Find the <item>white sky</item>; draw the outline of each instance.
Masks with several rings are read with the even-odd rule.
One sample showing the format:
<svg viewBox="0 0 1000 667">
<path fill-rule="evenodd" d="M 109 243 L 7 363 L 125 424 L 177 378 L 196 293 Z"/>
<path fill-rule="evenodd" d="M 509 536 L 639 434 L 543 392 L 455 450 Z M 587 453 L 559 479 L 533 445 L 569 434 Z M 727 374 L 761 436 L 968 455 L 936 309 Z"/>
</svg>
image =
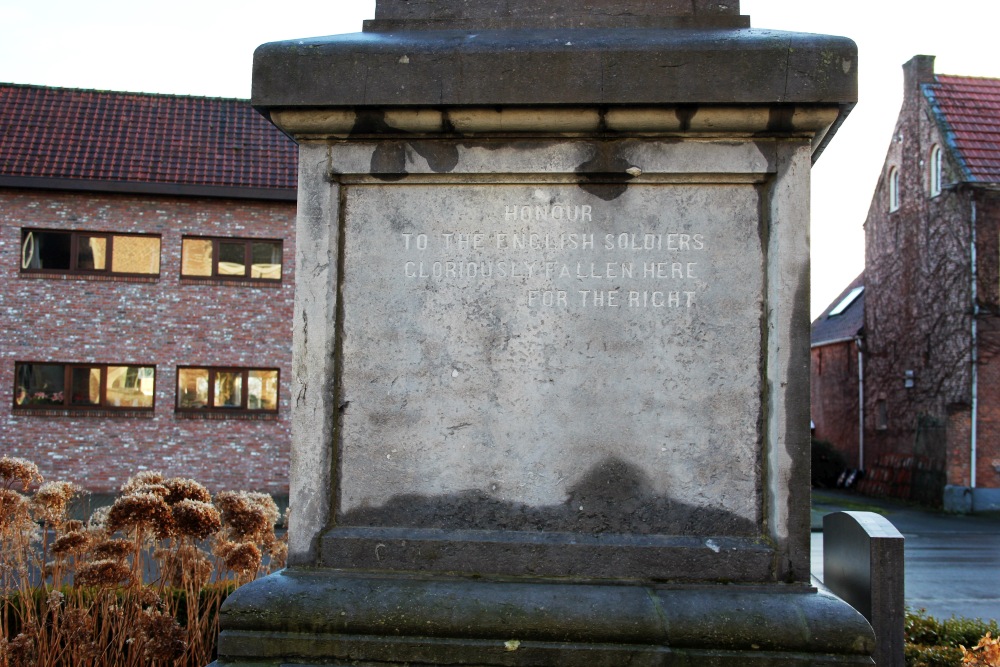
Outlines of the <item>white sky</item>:
<svg viewBox="0 0 1000 667">
<path fill-rule="evenodd" d="M 253 49 L 269 41 L 360 31 L 361 21 L 374 15 L 374 0 L 285 0 L 276 3 L 257 0 L 173 0 L 167 4 L 119 0 L 0 0 L 0 81 L 66 87 L 249 98 Z M 753 27 L 842 35 L 853 38 L 859 47 L 860 102 L 814 168 L 812 214 L 812 315 L 816 317 L 863 268 L 863 224 L 901 102 L 902 82 L 901 65 L 915 54 L 937 55 L 937 73 L 1000 77 L 995 19 L 1000 5 L 996 0 L 953 0 L 943 6 L 938 0 L 840 0 L 837 4 L 815 0 L 741 0 L 742 13 L 750 15 Z"/>
</svg>

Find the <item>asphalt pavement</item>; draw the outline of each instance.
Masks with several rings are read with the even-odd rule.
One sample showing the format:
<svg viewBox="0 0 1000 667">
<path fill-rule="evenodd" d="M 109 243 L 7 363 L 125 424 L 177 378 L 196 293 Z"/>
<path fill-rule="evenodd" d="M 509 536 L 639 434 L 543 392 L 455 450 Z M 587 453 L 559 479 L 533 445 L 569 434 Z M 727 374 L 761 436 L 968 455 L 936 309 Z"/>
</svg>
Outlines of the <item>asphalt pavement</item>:
<svg viewBox="0 0 1000 667">
<path fill-rule="evenodd" d="M 912 609 L 926 609 L 930 615 L 940 618 L 955 616 L 1000 620 L 1000 513 L 964 516 L 948 514 L 893 500 L 875 499 L 844 491 L 813 490 L 812 573 L 822 581 L 822 553 L 823 547 L 822 516 L 830 512 L 845 510 L 876 512 L 886 517 L 904 536 L 906 605 Z"/>
</svg>

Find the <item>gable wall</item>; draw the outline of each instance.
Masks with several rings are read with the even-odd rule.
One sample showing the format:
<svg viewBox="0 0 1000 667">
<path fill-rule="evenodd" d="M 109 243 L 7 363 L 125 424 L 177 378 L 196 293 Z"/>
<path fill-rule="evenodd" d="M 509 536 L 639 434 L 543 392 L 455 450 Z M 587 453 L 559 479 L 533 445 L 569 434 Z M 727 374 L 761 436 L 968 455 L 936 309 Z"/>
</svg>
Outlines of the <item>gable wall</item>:
<svg viewBox="0 0 1000 667">
<path fill-rule="evenodd" d="M 869 491 L 880 494 L 913 497 L 912 474 L 885 473 L 877 480 L 879 466 L 933 469 L 943 476 L 945 449 L 943 436 L 949 411 L 969 406 L 971 395 L 970 351 L 971 299 L 970 258 L 971 229 L 968 216 L 968 193 L 946 187 L 961 178 L 945 157 L 942 195 L 929 197 L 928 163 L 933 144 L 945 145 L 920 90 L 918 77 L 908 70 L 906 96 L 866 222 L 866 351 L 865 372 L 866 414 L 866 468 L 870 470 Z M 888 180 L 891 167 L 899 168 L 901 204 L 896 212 L 888 211 Z M 913 371 L 913 388 L 905 387 L 906 371 Z M 888 418 L 880 424 L 880 410 Z"/>
</svg>

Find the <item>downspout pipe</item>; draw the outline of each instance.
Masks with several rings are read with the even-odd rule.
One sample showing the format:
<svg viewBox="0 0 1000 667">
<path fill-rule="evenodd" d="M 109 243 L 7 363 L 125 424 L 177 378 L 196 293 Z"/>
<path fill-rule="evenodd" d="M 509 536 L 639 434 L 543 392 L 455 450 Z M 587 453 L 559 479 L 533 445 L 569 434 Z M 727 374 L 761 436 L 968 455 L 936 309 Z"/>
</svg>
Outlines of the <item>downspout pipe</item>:
<svg viewBox="0 0 1000 667">
<path fill-rule="evenodd" d="M 977 215 L 975 192 L 971 193 L 971 245 L 970 249 L 971 263 L 971 288 L 972 314 L 970 331 L 971 335 L 971 408 L 970 461 L 970 488 L 976 489 L 978 410 L 978 351 L 977 328 L 978 321 L 977 266 L 976 241 Z"/>
<path fill-rule="evenodd" d="M 864 417 L 865 413 L 864 392 L 863 357 L 862 344 L 862 339 L 860 335 L 854 338 L 857 349 L 858 383 L 859 412 L 858 419 L 858 442 L 859 446 L 858 459 L 858 469 L 863 471 L 865 469 L 864 462 Z"/>
</svg>

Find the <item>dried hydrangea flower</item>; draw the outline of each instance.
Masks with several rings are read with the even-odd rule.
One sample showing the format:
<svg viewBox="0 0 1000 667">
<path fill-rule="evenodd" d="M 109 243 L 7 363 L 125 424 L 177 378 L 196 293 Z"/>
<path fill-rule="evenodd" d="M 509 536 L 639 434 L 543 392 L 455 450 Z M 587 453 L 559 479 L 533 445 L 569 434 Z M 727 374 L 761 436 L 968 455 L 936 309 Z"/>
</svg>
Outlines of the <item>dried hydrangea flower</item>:
<svg viewBox="0 0 1000 667">
<path fill-rule="evenodd" d="M 128 479 L 122 486 L 120 490 L 124 494 L 128 494 L 133 492 L 143 486 L 159 484 L 163 483 L 164 477 L 162 473 L 154 471 L 141 471 Z"/>
<path fill-rule="evenodd" d="M 129 495 L 136 494 L 152 494 L 165 499 L 169 494 L 169 489 L 162 484 L 144 484 L 131 489 L 128 493 Z"/>
<path fill-rule="evenodd" d="M 47 600 L 47 606 L 49 610 L 54 610 L 63 606 L 65 599 L 65 595 L 61 592 L 56 590 L 52 590 L 48 593 Z"/>
<path fill-rule="evenodd" d="M 186 633 L 173 616 L 163 612 L 144 610 L 139 619 L 139 626 L 144 646 L 144 655 L 147 659 L 155 661 L 172 662 L 183 656 L 186 649 Z"/>
<path fill-rule="evenodd" d="M 174 477 L 163 482 L 163 486 L 169 491 L 165 499 L 167 503 L 172 505 L 184 500 L 193 500 L 207 503 L 211 503 L 211 495 L 208 489 L 193 479 Z"/>
<path fill-rule="evenodd" d="M 227 568 L 241 575 L 249 575 L 257 572 L 261 563 L 262 555 L 258 547 L 253 542 L 220 542 L 216 548 L 215 553 L 223 559 Z"/>
<path fill-rule="evenodd" d="M 62 481 L 46 482 L 35 492 L 33 501 L 40 517 L 48 523 L 60 523 L 65 517 L 67 506 L 74 495 L 83 490 L 73 483 Z"/>
<path fill-rule="evenodd" d="M 8 531 L 15 532 L 22 532 L 33 524 L 29 511 L 30 505 L 28 499 L 16 491 L 9 489 L 0 489 L 0 532 L 4 533 Z"/>
<path fill-rule="evenodd" d="M 96 544 L 91 551 L 92 555 L 97 559 L 108 559 L 122 561 L 126 559 L 133 551 L 134 545 L 130 540 L 118 539 L 107 539 Z"/>
<path fill-rule="evenodd" d="M 277 541 L 269 547 L 270 563 L 270 567 L 272 571 L 284 568 L 287 562 L 288 544 L 284 541 Z"/>
<path fill-rule="evenodd" d="M 89 586 L 112 587 L 119 585 L 127 586 L 131 582 L 132 574 L 131 569 L 125 564 L 120 561 L 107 559 L 100 559 L 81 565 L 77 570 L 74 580 L 76 586 Z"/>
<path fill-rule="evenodd" d="M 136 596 L 136 600 L 140 606 L 146 608 L 163 609 L 165 605 L 160 595 L 153 588 L 147 587 L 141 587 Z"/>
<path fill-rule="evenodd" d="M 89 609 L 72 607 L 65 610 L 61 616 L 60 630 L 66 645 L 72 647 L 72 655 L 74 664 L 89 664 L 101 654 L 100 647 L 94 639 L 95 614 Z"/>
<path fill-rule="evenodd" d="M 244 492 L 245 497 L 251 502 L 261 508 L 265 513 L 272 527 L 278 523 L 281 517 L 280 511 L 271 494 L 260 492 Z"/>
<path fill-rule="evenodd" d="M 109 511 L 105 527 L 108 532 L 112 533 L 125 529 L 134 529 L 138 530 L 153 529 L 161 537 L 169 536 L 173 530 L 173 521 L 170 509 L 160 496 L 150 493 L 132 493 L 118 497 Z"/>
<path fill-rule="evenodd" d="M 98 532 L 106 530 L 106 525 L 111 506 L 103 506 L 95 509 L 88 520 L 87 525 L 88 529 Z"/>
<path fill-rule="evenodd" d="M 64 534 L 56 539 L 52 545 L 52 553 L 62 555 L 78 554 L 86 551 L 92 542 L 92 536 L 87 531 L 73 531 Z"/>
<path fill-rule="evenodd" d="M 35 640 L 37 633 L 37 629 L 30 623 L 22 631 L 6 644 L 3 656 L 7 662 L 4 664 L 9 664 L 13 666 L 21 666 L 37 665 L 37 648 Z"/>
<path fill-rule="evenodd" d="M 211 503 L 188 499 L 183 499 L 171 507 L 176 533 L 180 535 L 189 536 L 198 539 L 203 539 L 219 531 L 221 527 L 221 519 L 219 511 Z"/>
<path fill-rule="evenodd" d="M 273 533 L 274 522 L 268 507 L 255 498 L 251 498 L 246 492 L 235 492 L 228 491 L 217 494 L 214 502 L 222 511 L 222 520 L 235 538 L 242 541 L 247 540 L 263 541 L 267 535 Z"/>
<path fill-rule="evenodd" d="M 0 480 L 6 480 L 5 486 L 9 487 L 14 482 L 20 482 L 25 491 L 35 482 L 41 483 L 43 479 L 34 463 L 22 458 L 4 456 L 0 458 Z"/>
</svg>

